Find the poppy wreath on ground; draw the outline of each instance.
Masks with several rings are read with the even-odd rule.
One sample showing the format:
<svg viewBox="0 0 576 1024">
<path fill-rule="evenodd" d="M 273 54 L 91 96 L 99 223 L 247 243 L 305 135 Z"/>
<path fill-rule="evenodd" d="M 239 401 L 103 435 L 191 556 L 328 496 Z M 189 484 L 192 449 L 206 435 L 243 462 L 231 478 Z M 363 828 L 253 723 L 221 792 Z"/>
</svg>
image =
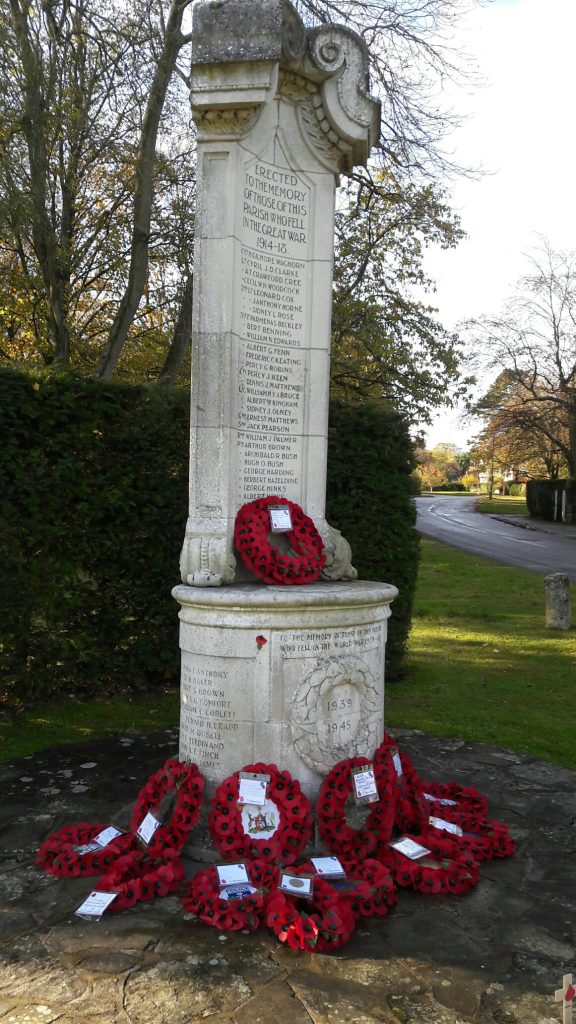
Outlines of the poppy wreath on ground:
<svg viewBox="0 0 576 1024">
<path fill-rule="evenodd" d="M 475 788 L 462 786 L 454 782 L 445 782 L 421 781 L 422 790 L 428 806 L 430 815 L 441 817 L 459 824 L 470 824 L 474 821 L 480 821 L 488 816 L 488 802 L 485 796 Z M 460 815 L 472 816 L 468 819 L 460 820 Z M 442 802 L 447 800 L 456 802 L 447 804 Z M 434 800 L 428 800 L 427 797 L 434 797 Z"/>
<path fill-rule="evenodd" d="M 110 905 L 108 909 L 112 912 L 118 912 L 133 906 L 138 902 L 164 896 L 178 891 L 185 876 L 185 870 L 177 850 L 165 846 L 161 855 L 153 855 L 148 851 L 128 854 L 118 859 L 109 871 L 98 881 L 97 890 L 105 892 L 117 892 L 118 896 Z"/>
<path fill-rule="evenodd" d="M 96 836 L 105 830 L 108 826 L 102 823 L 91 824 L 87 823 L 80 823 L 74 826 L 67 826 L 49 836 L 39 849 L 36 858 L 36 864 L 47 873 L 62 877 L 74 877 L 100 875 L 111 867 L 116 860 L 135 846 L 132 833 L 123 833 L 105 846 L 93 851 L 81 852 L 82 847 L 92 844 Z"/>
<path fill-rule="evenodd" d="M 169 821 L 158 828 L 154 834 L 148 850 L 151 856 L 161 853 L 164 846 L 181 852 L 192 829 L 199 819 L 204 785 L 204 778 L 195 764 L 186 764 L 169 758 L 161 769 L 152 775 L 138 795 L 132 814 L 131 828 L 134 833 L 149 812 L 156 813 L 164 799 L 173 791 L 175 798 L 175 804 Z"/>
<path fill-rule="evenodd" d="M 479 879 L 479 865 L 471 854 L 463 850 L 457 851 L 452 840 L 443 840 L 429 833 L 403 836 L 431 850 L 431 855 L 414 860 L 395 848 L 389 845 L 379 853 L 379 859 L 389 870 L 396 885 L 412 889 L 427 894 L 460 894 L 468 891 L 476 885 Z"/>
<path fill-rule="evenodd" d="M 278 878 L 278 868 L 265 862 L 253 862 L 248 863 L 247 869 L 251 884 L 257 891 L 239 898 L 229 899 L 222 898 L 218 875 L 216 867 L 211 866 L 198 872 L 186 886 L 183 902 L 184 909 L 193 914 L 205 923 L 225 931 L 245 929 L 253 932 L 264 925 L 266 900 L 270 893 L 276 889 Z M 265 881 L 268 885 L 259 885 L 258 880 Z M 242 884 L 230 888 L 242 889 Z"/>
<path fill-rule="evenodd" d="M 373 762 L 375 781 L 379 797 L 378 803 L 364 805 L 369 811 L 363 826 L 359 829 L 349 825 L 346 820 L 346 804 L 353 790 L 352 769 L 373 764 L 367 758 L 359 756 L 341 760 L 330 771 L 321 784 L 316 808 L 319 830 L 324 842 L 332 852 L 357 861 L 362 861 L 387 842 L 393 827 L 395 802 L 393 773 L 389 758 L 382 756 L 378 763 Z"/>
<path fill-rule="evenodd" d="M 396 889 L 389 870 L 376 859 L 368 858 L 362 861 L 342 859 L 341 863 L 346 875 L 345 880 L 322 875 L 322 880 L 331 886 L 342 902 L 348 904 L 356 921 L 361 917 L 384 916 L 397 902 Z M 302 870 L 306 871 L 316 878 L 314 864 L 310 861 L 302 865 Z"/>
<path fill-rule="evenodd" d="M 339 895 L 326 880 L 316 875 L 313 884 L 313 898 L 307 900 L 286 894 L 279 890 L 270 896 L 266 904 L 266 923 L 281 941 L 286 943 L 292 948 L 314 953 L 335 950 L 346 943 L 355 929 L 355 920 L 353 912 L 348 902 L 341 899 Z M 304 866 L 289 869 L 293 874 L 308 874 Z"/>
<path fill-rule="evenodd" d="M 509 828 L 506 824 L 487 819 L 476 824 L 471 828 L 463 828 L 462 835 L 453 835 L 448 833 L 454 841 L 457 848 L 470 853 L 478 862 L 494 858 L 505 858 L 514 854 L 516 847 L 515 841 L 510 834 Z M 439 829 L 430 822 L 430 832 L 444 835 L 448 834 L 443 830 Z"/>
<path fill-rule="evenodd" d="M 312 520 L 305 514 L 300 506 L 287 499 L 273 496 L 258 499 L 242 506 L 235 519 L 234 542 L 244 564 L 267 584 L 306 584 L 318 579 L 325 563 L 325 558 L 322 540 Z M 290 552 L 284 551 L 270 543 L 270 507 L 287 506 L 290 511 L 292 529 L 283 533 L 289 543 Z"/>
<path fill-rule="evenodd" d="M 388 757 L 391 761 L 395 784 L 395 824 L 401 832 L 418 831 L 426 827 L 430 813 L 428 804 L 424 797 L 421 782 L 407 754 L 400 750 L 396 742 L 391 735 L 385 732 L 383 741 L 377 749 L 374 756 L 374 763 L 388 763 Z"/>
<path fill-rule="evenodd" d="M 270 775 L 266 803 L 261 807 L 238 806 L 240 772 L 236 772 L 221 783 L 214 795 L 208 821 L 211 835 L 216 846 L 225 860 L 263 860 L 285 865 L 292 864 L 302 852 L 311 834 L 313 821 L 310 803 L 301 789 L 299 781 L 295 779 L 286 771 L 280 771 L 277 766 L 258 763 L 244 767 L 241 772 Z"/>
</svg>

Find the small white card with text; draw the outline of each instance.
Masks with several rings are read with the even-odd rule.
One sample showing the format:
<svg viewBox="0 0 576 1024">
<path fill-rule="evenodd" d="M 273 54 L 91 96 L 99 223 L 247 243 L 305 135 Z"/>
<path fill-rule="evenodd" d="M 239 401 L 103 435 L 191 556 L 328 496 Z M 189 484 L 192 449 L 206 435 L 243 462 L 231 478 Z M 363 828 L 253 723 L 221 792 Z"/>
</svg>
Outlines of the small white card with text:
<svg viewBox="0 0 576 1024">
<path fill-rule="evenodd" d="M 123 834 L 122 830 L 117 828 L 114 826 L 108 826 L 106 829 L 102 830 L 99 834 L 94 837 L 94 842 L 98 844 L 102 849 L 119 836 Z"/>
<path fill-rule="evenodd" d="M 250 881 L 245 864 L 237 862 L 230 864 L 216 866 L 220 887 L 229 886 L 235 886 L 245 884 L 250 884 Z"/>
<path fill-rule="evenodd" d="M 321 876 L 339 878 L 345 877 L 345 872 L 343 867 L 339 860 L 336 856 L 323 856 L 319 857 L 312 857 L 311 861 L 316 871 Z"/>
<path fill-rule="evenodd" d="M 444 806 L 457 806 L 457 801 L 447 798 L 440 798 L 430 794 L 424 792 L 425 799 L 430 802 L 436 802 Z"/>
<path fill-rule="evenodd" d="M 270 780 L 270 775 L 260 775 L 252 773 L 243 773 L 241 772 L 239 776 L 239 786 L 238 803 L 256 806 L 263 806 L 266 800 L 267 787 Z"/>
<path fill-rule="evenodd" d="M 271 530 L 273 533 L 288 532 L 292 530 L 292 522 L 289 506 L 278 506 L 269 508 L 270 521 L 271 525 Z"/>
<path fill-rule="evenodd" d="M 76 909 L 75 914 L 81 917 L 88 919 L 96 920 L 100 919 L 107 908 L 117 898 L 118 892 L 110 893 L 106 892 L 92 891 L 80 906 Z"/>
<path fill-rule="evenodd" d="M 137 837 L 146 845 L 149 845 L 155 833 L 162 823 L 159 820 L 152 812 L 148 812 L 140 824 L 136 832 Z"/>
<path fill-rule="evenodd" d="M 429 821 L 430 825 L 436 828 L 459 836 L 463 836 L 463 831 L 461 827 L 456 824 L 434 816 L 430 816 Z"/>
<path fill-rule="evenodd" d="M 422 857 L 430 855 L 431 851 L 408 837 L 389 843 L 390 846 L 406 856 L 410 859 L 417 860 Z"/>
<path fill-rule="evenodd" d="M 352 777 L 354 788 L 354 796 L 357 804 L 378 802 L 379 798 L 374 773 L 373 765 L 365 765 L 352 770 Z"/>
<path fill-rule="evenodd" d="M 283 872 L 280 880 L 279 889 L 290 894 L 310 900 L 313 896 L 313 878 L 309 876 L 297 875 L 293 875 L 288 872 Z"/>
</svg>

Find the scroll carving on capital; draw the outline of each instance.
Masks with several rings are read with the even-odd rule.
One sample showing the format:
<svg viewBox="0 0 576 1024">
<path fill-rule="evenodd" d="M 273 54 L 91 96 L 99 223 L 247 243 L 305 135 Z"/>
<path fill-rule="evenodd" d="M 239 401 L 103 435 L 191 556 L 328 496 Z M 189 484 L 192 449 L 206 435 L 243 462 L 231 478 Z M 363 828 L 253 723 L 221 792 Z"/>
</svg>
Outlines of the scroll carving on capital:
<svg viewBox="0 0 576 1024">
<path fill-rule="evenodd" d="M 331 581 L 344 580 L 353 580 L 357 578 L 358 572 L 352 564 L 352 551 L 349 543 L 339 530 L 331 526 L 324 519 L 323 523 L 317 525 L 323 539 L 326 561 L 320 578 Z"/>
<path fill-rule="evenodd" d="M 365 163 L 371 148 L 377 143 L 380 130 L 380 103 L 369 96 L 369 54 L 363 39 L 353 31 L 338 25 L 327 25 L 308 31 L 310 58 L 314 66 L 326 76 L 322 89 L 323 105 L 332 127 L 352 147 L 354 163 Z"/>
<path fill-rule="evenodd" d="M 228 547 L 225 536 L 210 537 L 206 536 L 185 537 L 180 559 L 181 580 L 190 586 L 201 587 L 213 587 L 232 583 L 235 578 L 236 559 Z"/>
</svg>

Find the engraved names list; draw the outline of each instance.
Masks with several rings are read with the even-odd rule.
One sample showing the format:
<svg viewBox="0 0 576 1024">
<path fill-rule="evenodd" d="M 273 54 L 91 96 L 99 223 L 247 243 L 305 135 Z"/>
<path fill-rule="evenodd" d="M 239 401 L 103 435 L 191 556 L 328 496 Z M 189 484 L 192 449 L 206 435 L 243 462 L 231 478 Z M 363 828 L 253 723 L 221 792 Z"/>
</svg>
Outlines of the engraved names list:
<svg viewBox="0 0 576 1024">
<path fill-rule="evenodd" d="M 262 161 L 256 161 L 245 171 L 242 183 L 239 259 L 240 300 L 237 304 L 235 330 L 238 340 L 238 392 L 237 415 L 238 447 L 238 500 L 243 503 L 258 496 L 276 493 L 299 501 L 301 493 L 301 468 L 307 362 L 305 346 L 310 206 L 310 189 L 296 173 Z"/>
</svg>

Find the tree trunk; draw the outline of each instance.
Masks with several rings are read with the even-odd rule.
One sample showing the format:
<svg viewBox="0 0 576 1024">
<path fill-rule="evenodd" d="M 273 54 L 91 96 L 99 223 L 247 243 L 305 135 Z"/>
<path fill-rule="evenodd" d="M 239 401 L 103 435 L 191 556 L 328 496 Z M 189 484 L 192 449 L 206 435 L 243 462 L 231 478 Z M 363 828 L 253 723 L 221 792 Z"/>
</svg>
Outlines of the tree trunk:
<svg viewBox="0 0 576 1024">
<path fill-rule="evenodd" d="M 181 32 L 183 14 L 191 0 L 172 0 L 168 16 L 162 52 L 158 60 L 145 110 L 135 171 L 136 181 L 130 263 L 127 285 L 119 305 L 97 372 L 97 377 L 105 379 L 110 377 L 120 356 L 144 291 L 148 273 L 149 238 L 153 196 L 154 168 L 158 130 L 168 88 L 175 66 L 178 53 L 185 39 Z"/>
<path fill-rule="evenodd" d="M 193 275 L 189 275 L 185 283 L 181 304 L 171 343 L 163 366 L 158 377 L 157 386 L 170 387 L 174 386 L 191 342 L 192 326 L 193 280 Z"/>
</svg>

